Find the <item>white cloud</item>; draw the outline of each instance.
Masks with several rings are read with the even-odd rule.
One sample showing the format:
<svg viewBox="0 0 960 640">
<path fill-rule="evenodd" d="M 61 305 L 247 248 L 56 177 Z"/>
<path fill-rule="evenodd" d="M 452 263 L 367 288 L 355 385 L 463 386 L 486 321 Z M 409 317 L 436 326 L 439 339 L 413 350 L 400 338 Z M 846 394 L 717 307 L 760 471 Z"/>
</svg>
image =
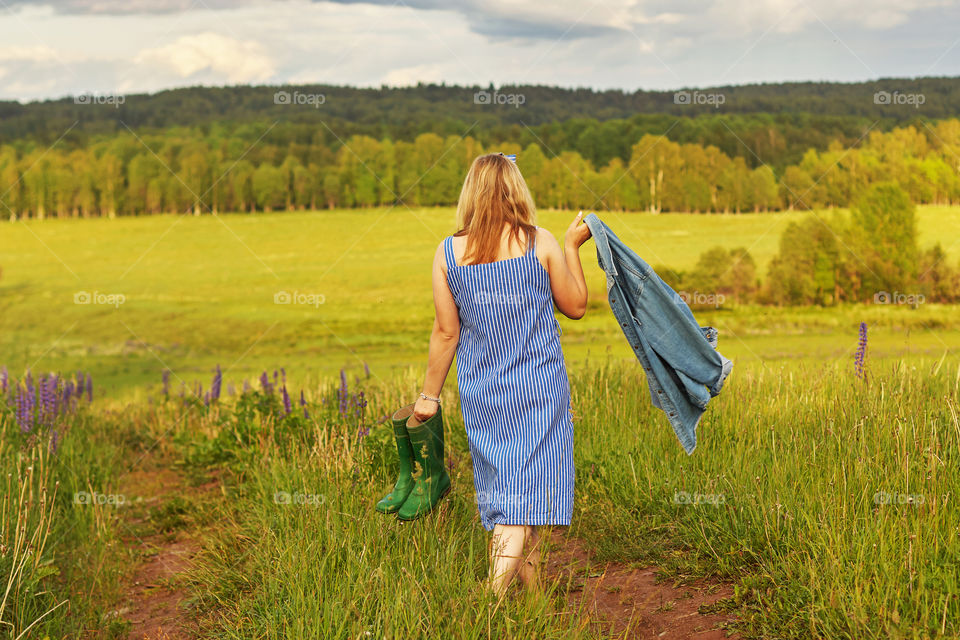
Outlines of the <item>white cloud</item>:
<svg viewBox="0 0 960 640">
<path fill-rule="evenodd" d="M 571 0 L 518 4 L 510 0 L 235 0 L 28 0 L 5 0 L 12 8 L 0 20 L 0 99 L 38 99 L 82 93 L 140 93 L 187 85 L 303 82 L 360 86 L 409 85 L 420 81 L 467 85 L 530 83 L 602 88 L 665 89 L 765 81 L 820 80 L 852 81 L 885 76 L 960 74 L 960 58 L 952 54 L 960 8 L 958 0 L 695 0 Z"/>
<path fill-rule="evenodd" d="M 222 77 L 229 83 L 253 83 L 266 81 L 275 74 L 274 62 L 260 43 L 251 40 L 243 41 L 210 31 L 182 36 L 170 44 L 143 50 L 134 57 L 134 63 L 155 66 L 171 71 L 181 78 L 188 79 L 207 71 Z"/>
<path fill-rule="evenodd" d="M 430 83 L 438 83 L 444 79 L 444 74 L 442 69 L 438 65 L 430 64 L 422 64 L 409 67 L 399 68 L 391 70 L 383 76 L 382 83 L 391 86 L 408 86 L 415 85 L 419 82 Z"/>
</svg>

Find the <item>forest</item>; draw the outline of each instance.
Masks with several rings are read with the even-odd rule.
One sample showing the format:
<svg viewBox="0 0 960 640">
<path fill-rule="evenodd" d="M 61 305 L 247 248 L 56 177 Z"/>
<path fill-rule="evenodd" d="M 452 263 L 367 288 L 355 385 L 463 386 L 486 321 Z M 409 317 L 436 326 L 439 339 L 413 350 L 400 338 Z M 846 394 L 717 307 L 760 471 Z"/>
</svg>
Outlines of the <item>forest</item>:
<svg viewBox="0 0 960 640">
<path fill-rule="evenodd" d="M 602 165 L 573 150 L 557 151 L 538 141 L 522 146 L 511 139 L 487 144 L 472 135 L 419 134 L 411 141 L 356 135 L 344 139 L 322 124 L 305 140 L 269 135 L 284 125 L 262 128 L 256 125 L 171 128 L 157 133 L 127 131 L 101 136 L 80 147 L 61 144 L 50 147 L 19 141 L 0 145 L 0 211 L 11 219 L 29 219 L 183 213 L 245 212 L 400 205 L 431 206 L 455 204 L 468 165 L 477 155 L 494 150 L 518 154 L 517 161 L 539 207 L 715 213 L 846 207 L 870 184 L 887 181 L 899 182 L 913 203 L 952 204 L 960 202 L 960 119 L 897 126 L 887 132 L 869 128 L 854 146 L 835 139 L 823 149 L 809 148 L 797 161 L 781 169 L 762 160 L 752 165 L 742 155 L 731 156 L 713 144 L 685 143 L 672 139 L 669 129 L 660 135 L 645 134 L 631 144 L 624 160 L 618 153 Z"/>
</svg>

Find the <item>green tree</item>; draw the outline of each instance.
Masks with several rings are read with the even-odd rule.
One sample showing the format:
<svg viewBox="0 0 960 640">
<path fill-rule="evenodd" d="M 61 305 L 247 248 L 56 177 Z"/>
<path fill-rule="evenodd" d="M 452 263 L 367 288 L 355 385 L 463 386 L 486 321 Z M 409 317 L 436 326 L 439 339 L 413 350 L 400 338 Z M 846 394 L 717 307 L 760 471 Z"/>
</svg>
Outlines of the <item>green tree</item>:
<svg viewBox="0 0 960 640">
<path fill-rule="evenodd" d="M 856 261 L 860 263 L 862 288 L 857 297 L 862 300 L 869 299 L 880 292 L 904 292 L 916 282 L 918 255 L 915 208 L 907 193 L 895 183 L 881 183 L 872 186 L 861 195 L 851 212 L 850 243 Z"/>
</svg>

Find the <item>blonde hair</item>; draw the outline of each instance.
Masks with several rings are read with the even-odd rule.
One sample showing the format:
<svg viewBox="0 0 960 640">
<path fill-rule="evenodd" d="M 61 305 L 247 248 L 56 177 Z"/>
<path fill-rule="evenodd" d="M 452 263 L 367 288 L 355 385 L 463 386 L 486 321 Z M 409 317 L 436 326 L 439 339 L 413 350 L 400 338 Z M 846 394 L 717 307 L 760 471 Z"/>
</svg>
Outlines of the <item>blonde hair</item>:
<svg viewBox="0 0 960 640">
<path fill-rule="evenodd" d="M 519 169 L 515 163 L 499 152 L 478 156 L 473 162 L 466 176 L 457 205 L 457 223 L 460 228 L 454 235 L 458 236 L 469 234 L 462 264 L 481 264 L 495 261 L 499 250 L 504 222 L 512 225 L 510 234 L 522 247 L 521 232 L 526 232 L 528 249 L 536 232 L 536 215 L 533 199 Z"/>
</svg>

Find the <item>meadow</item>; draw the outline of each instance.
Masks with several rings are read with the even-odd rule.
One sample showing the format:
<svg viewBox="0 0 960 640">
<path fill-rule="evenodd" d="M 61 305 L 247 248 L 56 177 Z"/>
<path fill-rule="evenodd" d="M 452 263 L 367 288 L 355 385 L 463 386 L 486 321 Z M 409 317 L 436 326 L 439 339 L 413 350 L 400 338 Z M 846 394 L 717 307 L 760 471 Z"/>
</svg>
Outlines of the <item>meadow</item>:
<svg viewBox="0 0 960 640">
<path fill-rule="evenodd" d="M 288 367 L 294 377 L 317 381 L 342 369 L 361 371 L 365 362 L 377 376 L 387 380 L 400 366 L 426 364 L 426 346 L 433 317 L 429 268 L 438 242 L 456 228 L 453 208 L 412 209 L 380 209 L 189 217 L 180 216 L 31 222 L 0 225 L 0 362 L 16 372 L 89 370 L 108 395 L 135 394 L 158 382 L 162 370 L 169 367 L 178 383 L 208 378 L 218 363 L 230 378 L 254 377 L 264 368 Z M 698 319 L 719 328 L 721 351 L 740 362 L 840 358 L 854 348 L 859 321 L 869 322 L 874 354 L 941 354 L 960 337 L 960 325 L 952 308 L 929 304 L 916 309 L 894 306 L 846 306 L 839 309 L 746 307 L 697 310 Z M 722 215 L 604 213 L 600 218 L 651 264 L 689 270 L 702 252 L 715 245 L 748 247 L 762 273 L 778 246 L 783 228 L 802 213 Z M 580 250 L 590 293 L 589 312 L 579 322 L 560 317 L 566 359 L 573 368 L 593 357 L 633 358 L 605 300 L 605 283 L 591 242 Z M 918 230 L 921 249 L 940 241 L 954 262 L 960 254 L 960 208 L 918 207 Z M 560 237 L 574 214 L 549 210 L 539 212 L 538 222 Z M 76 294 L 88 294 L 92 304 L 74 304 Z M 286 293 L 291 304 L 275 303 Z"/>
<path fill-rule="evenodd" d="M 25 371 L 90 371 L 95 396 L 54 421 L 24 433 L 13 409 L 0 409 L 0 473 L 5 479 L 0 584 L 8 594 L 0 608 L 0 637 L 126 637 L 132 627 L 122 603 L 133 566 L 151 556 L 137 541 L 186 536 L 199 548 L 183 611 L 201 637 L 584 638 L 600 634 L 566 599 L 587 576 L 576 576 L 541 599 L 514 599 L 500 606 L 475 589 L 486 569 L 486 535 L 479 524 L 453 371 L 443 391 L 453 492 L 430 517 L 406 526 L 372 512 L 372 505 L 392 484 L 396 452 L 383 416 L 407 401 L 421 383 L 431 316 L 429 264 L 439 239 L 453 231 L 453 210 L 371 210 L 242 216 L 61 221 L 0 226 L 0 362 L 11 370 L 11 388 Z M 664 579 L 683 585 L 701 577 L 733 584 L 733 595 L 718 606 L 740 620 L 732 629 L 749 638 L 960 638 L 960 508 L 955 497 L 960 468 L 960 331 L 956 307 L 855 305 L 831 309 L 739 308 L 697 311 L 697 319 L 720 329 L 719 351 L 736 361 L 732 376 L 701 422 L 696 453 L 686 456 L 662 415 L 651 406 L 646 382 L 605 303 L 603 280 L 590 242 L 581 250 L 592 301 L 583 321 L 561 320 L 575 413 L 577 505 L 571 531 L 603 559 L 658 566 Z M 600 217 L 651 263 L 686 268 L 712 245 L 749 246 L 762 271 L 794 213 L 759 216 L 606 214 Z M 918 209 L 921 248 L 939 240 L 956 260 L 960 210 L 926 207 Z M 852 363 L 860 321 L 869 326 L 865 376 L 857 376 Z M 544 210 L 539 223 L 560 234 L 573 214 Z M 161 490 L 143 482 L 143 474 L 163 472 L 173 496 L 157 500 Z M 125 507 L 75 500 L 83 493 L 125 497 Z M 213 372 L 222 367 L 222 391 L 205 403 Z M 81 290 L 100 303 L 73 304 Z M 49 445 L 53 427 L 59 430 L 55 452 Z M 294 400 L 285 408 L 281 384 Z"/>
</svg>

